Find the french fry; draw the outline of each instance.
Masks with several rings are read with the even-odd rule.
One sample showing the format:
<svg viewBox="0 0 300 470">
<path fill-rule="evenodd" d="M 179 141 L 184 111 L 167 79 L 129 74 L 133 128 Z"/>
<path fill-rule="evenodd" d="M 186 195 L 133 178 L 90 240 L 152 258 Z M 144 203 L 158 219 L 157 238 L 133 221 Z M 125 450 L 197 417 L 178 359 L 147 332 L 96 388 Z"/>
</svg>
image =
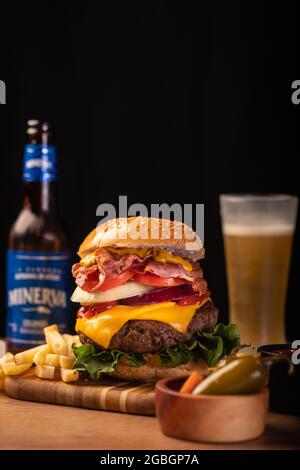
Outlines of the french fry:
<svg viewBox="0 0 300 470">
<path fill-rule="evenodd" d="M 71 369 L 74 362 L 74 358 L 69 356 L 59 356 L 60 366 L 63 369 Z"/>
<path fill-rule="evenodd" d="M 3 355 L 0 359 L 0 367 L 3 364 L 13 362 L 15 362 L 15 358 L 13 354 L 9 352 L 7 352 L 7 353 Z"/>
<path fill-rule="evenodd" d="M 17 365 L 13 362 L 7 362 L 9 363 L 2 364 L 2 368 L 5 375 L 18 375 L 23 373 L 31 368 L 31 364 L 25 364 Z"/>
<path fill-rule="evenodd" d="M 64 334 L 62 335 L 67 345 L 68 350 L 67 355 L 73 358 L 75 358 L 74 353 L 72 347 L 73 344 L 80 344 L 79 336 L 78 335 L 74 335 Z"/>
<path fill-rule="evenodd" d="M 45 365 L 54 366 L 52 367 L 59 368 L 60 366 L 60 357 L 63 357 L 56 354 L 50 353 L 46 355 Z"/>
<path fill-rule="evenodd" d="M 46 338 L 46 342 L 51 348 L 55 354 L 63 355 L 67 355 L 68 349 L 67 345 L 62 335 L 58 332 L 57 327 L 56 325 L 51 325 L 51 326 L 44 328 L 45 338 Z"/>
<path fill-rule="evenodd" d="M 42 345 L 42 346 L 38 352 L 36 352 L 33 358 L 33 363 L 37 365 L 44 365 L 45 363 L 47 354 L 51 353 L 52 351 L 49 345 L 47 343 L 46 345 Z"/>
<path fill-rule="evenodd" d="M 55 369 L 55 367 L 54 366 L 46 365 L 40 365 L 40 364 L 35 367 L 35 375 L 40 378 L 45 379 L 51 380 L 54 379 Z"/>
<path fill-rule="evenodd" d="M 46 334 L 46 332 L 55 331 L 59 332 L 58 331 L 58 328 L 56 324 L 51 324 L 53 325 L 49 325 L 49 326 L 44 328 L 44 334 Z"/>
<path fill-rule="evenodd" d="M 70 369 L 65 369 L 63 368 L 60 370 L 61 374 L 61 378 L 64 382 L 68 382 L 77 381 L 79 378 L 79 371 Z"/>
<path fill-rule="evenodd" d="M 45 345 L 41 345 L 30 349 L 16 354 L 15 357 L 15 362 L 17 365 L 33 363 L 33 359 L 36 353 L 37 353 L 42 350 Z"/>
<path fill-rule="evenodd" d="M 79 371 L 72 370 L 72 366 L 74 362 L 75 358 L 72 347 L 73 344 L 80 344 L 79 336 L 67 334 L 61 335 L 56 324 L 44 328 L 46 344 L 41 345 L 19 353 L 15 355 L 8 353 L 4 354 L 0 359 L 0 389 L 4 388 L 5 375 L 18 375 L 30 369 L 33 363 L 36 365 L 34 372 L 37 377 L 44 379 L 52 380 L 56 377 L 55 370 L 60 369 L 61 379 L 65 382 L 71 382 L 79 380 Z"/>
</svg>

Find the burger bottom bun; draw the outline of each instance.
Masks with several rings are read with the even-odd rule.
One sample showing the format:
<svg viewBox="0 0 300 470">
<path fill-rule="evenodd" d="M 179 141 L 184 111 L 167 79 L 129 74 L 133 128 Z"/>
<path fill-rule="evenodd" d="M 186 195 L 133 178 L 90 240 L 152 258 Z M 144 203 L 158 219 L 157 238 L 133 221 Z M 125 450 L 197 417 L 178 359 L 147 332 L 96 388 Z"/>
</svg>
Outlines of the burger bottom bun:
<svg viewBox="0 0 300 470">
<path fill-rule="evenodd" d="M 157 365 L 147 364 L 137 367 L 129 365 L 125 363 L 118 363 L 114 372 L 108 375 L 125 380 L 143 382 L 155 382 L 164 378 L 179 378 L 190 374 L 191 372 L 196 371 L 203 375 L 207 375 L 208 371 L 207 364 L 202 360 L 198 362 L 190 362 L 174 367 Z"/>
</svg>

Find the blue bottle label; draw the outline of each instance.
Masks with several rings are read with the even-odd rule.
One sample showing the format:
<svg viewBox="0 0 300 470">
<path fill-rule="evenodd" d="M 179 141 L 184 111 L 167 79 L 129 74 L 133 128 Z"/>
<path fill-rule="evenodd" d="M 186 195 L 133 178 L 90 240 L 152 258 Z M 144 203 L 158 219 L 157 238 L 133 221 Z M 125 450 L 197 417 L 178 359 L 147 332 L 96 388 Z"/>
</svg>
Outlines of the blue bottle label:
<svg viewBox="0 0 300 470">
<path fill-rule="evenodd" d="M 43 328 L 53 323 L 57 324 L 61 332 L 67 331 L 70 320 L 70 299 L 72 286 L 71 271 L 71 258 L 69 253 L 55 253 L 29 252 L 9 249 L 7 255 L 7 313 L 6 334 L 10 342 L 21 347 L 31 347 L 45 342 Z"/>
<path fill-rule="evenodd" d="M 54 145 L 47 145 L 27 144 L 25 147 L 24 156 L 23 179 L 24 181 L 29 182 L 39 181 L 40 182 L 51 182 L 57 180 L 57 164 L 56 149 Z"/>
</svg>

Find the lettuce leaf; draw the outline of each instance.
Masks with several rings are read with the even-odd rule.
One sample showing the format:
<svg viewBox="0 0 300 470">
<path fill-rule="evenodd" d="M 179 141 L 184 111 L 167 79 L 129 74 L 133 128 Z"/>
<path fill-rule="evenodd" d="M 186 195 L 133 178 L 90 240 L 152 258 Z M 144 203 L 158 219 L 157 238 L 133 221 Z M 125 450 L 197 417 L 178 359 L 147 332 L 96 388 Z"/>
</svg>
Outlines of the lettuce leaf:
<svg viewBox="0 0 300 470">
<path fill-rule="evenodd" d="M 238 330 L 235 324 L 225 325 L 220 323 L 209 333 L 199 331 L 191 341 L 172 347 L 164 348 L 156 354 L 159 364 L 175 367 L 190 361 L 196 362 L 203 359 L 207 362 L 208 366 L 213 366 L 225 355 L 229 354 L 234 348 L 240 344 L 240 340 Z M 110 373 L 114 371 L 117 364 L 121 359 L 126 360 L 131 365 L 137 367 L 147 363 L 147 355 L 132 353 L 126 353 L 119 350 L 100 350 L 91 344 L 85 344 L 83 345 L 74 345 L 73 348 L 76 359 L 73 368 L 83 372 L 87 372 L 93 380 L 99 380 L 102 373 Z"/>
<path fill-rule="evenodd" d="M 129 364 L 136 367 L 145 364 L 146 361 L 142 354 L 127 353 L 117 350 L 100 350 L 91 344 L 77 345 L 73 344 L 73 348 L 76 359 L 73 365 L 73 369 L 88 373 L 93 380 L 99 380 L 102 373 L 109 373 L 114 372 L 116 365 L 121 358 L 126 358 Z"/>
<path fill-rule="evenodd" d="M 240 339 L 237 327 L 235 324 L 225 325 L 221 323 L 216 326 L 212 332 L 204 332 L 198 331 L 194 340 L 188 343 L 184 343 L 172 348 L 166 348 L 160 352 L 159 357 L 160 364 L 176 366 L 189 361 L 196 361 L 203 358 L 210 367 L 216 365 L 219 360 L 225 355 L 229 354 L 234 348 L 240 344 Z"/>
</svg>

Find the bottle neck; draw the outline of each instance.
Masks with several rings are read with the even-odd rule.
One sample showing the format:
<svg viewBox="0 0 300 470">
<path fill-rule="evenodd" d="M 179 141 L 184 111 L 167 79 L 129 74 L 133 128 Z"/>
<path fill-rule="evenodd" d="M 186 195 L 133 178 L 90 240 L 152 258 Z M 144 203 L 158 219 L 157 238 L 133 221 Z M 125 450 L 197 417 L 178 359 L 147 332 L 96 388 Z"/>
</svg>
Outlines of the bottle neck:
<svg viewBox="0 0 300 470">
<path fill-rule="evenodd" d="M 33 212 L 40 215 L 50 215 L 57 216 L 57 185 L 56 181 L 44 181 L 40 182 L 40 181 L 25 182 L 24 208 L 28 208 Z"/>
<path fill-rule="evenodd" d="M 48 122 L 41 123 L 36 120 L 30 120 L 28 123 L 27 135 L 28 133 L 28 141 L 25 146 L 24 155 L 23 178 L 25 185 L 25 190 L 24 207 L 30 208 L 35 214 L 54 214 L 57 212 L 56 195 L 57 168 L 56 157 L 56 149 L 52 141 L 52 136 Z"/>
</svg>

